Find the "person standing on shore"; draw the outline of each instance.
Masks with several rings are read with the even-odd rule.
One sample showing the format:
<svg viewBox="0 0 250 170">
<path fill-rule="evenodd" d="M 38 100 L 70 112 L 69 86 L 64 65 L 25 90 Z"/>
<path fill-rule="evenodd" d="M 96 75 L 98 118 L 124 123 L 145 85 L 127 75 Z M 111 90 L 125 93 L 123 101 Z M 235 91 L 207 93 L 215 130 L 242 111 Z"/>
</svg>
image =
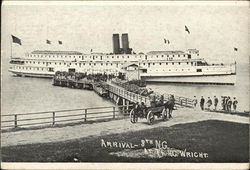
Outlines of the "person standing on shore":
<svg viewBox="0 0 250 170">
<path fill-rule="evenodd" d="M 225 110 L 228 111 L 229 111 L 228 103 L 229 97 L 230 96 L 226 97 L 225 98 Z"/>
<path fill-rule="evenodd" d="M 205 100 L 202 95 L 201 97 L 200 104 L 201 110 L 204 110 L 204 106 Z"/>
<path fill-rule="evenodd" d="M 231 112 L 232 100 L 231 101 L 230 97 L 228 97 L 227 105 L 228 107 L 228 111 Z"/>
<path fill-rule="evenodd" d="M 198 102 L 196 96 L 194 96 L 193 103 L 194 108 L 196 108 Z"/>
<path fill-rule="evenodd" d="M 226 105 L 225 101 L 226 103 L 225 96 L 221 96 L 222 100 L 221 104 L 222 106 L 222 110 L 226 111 L 224 110 L 226 110 Z"/>
<path fill-rule="evenodd" d="M 236 112 L 238 101 L 237 102 L 236 97 L 232 98 L 234 99 L 233 102 L 233 106 L 234 112 Z"/>
<path fill-rule="evenodd" d="M 212 105 L 212 99 L 211 101 L 210 97 L 208 97 L 207 106 L 208 110 L 210 110 L 210 106 Z"/>
<path fill-rule="evenodd" d="M 217 110 L 218 100 L 218 99 L 215 95 L 214 97 L 214 110 Z"/>
</svg>

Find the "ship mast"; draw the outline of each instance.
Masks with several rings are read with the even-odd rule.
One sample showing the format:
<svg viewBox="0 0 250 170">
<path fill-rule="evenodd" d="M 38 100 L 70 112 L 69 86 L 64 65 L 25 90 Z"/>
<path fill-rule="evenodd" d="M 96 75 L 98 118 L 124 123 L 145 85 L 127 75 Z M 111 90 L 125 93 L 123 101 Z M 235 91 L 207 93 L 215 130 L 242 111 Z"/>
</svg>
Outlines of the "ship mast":
<svg viewBox="0 0 250 170">
<path fill-rule="evenodd" d="M 11 54 L 10 58 L 12 59 L 12 44 L 13 44 L 11 39 L 10 43 L 11 43 L 10 47 L 11 45 Z"/>
</svg>

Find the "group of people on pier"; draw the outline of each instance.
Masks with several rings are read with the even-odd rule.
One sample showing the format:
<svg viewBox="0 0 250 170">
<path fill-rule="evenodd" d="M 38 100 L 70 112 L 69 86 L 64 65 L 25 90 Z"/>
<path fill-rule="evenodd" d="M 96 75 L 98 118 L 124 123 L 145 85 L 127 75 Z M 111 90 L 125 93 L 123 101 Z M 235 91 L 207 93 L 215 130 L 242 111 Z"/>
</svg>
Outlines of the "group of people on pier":
<svg viewBox="0 0 250 170">
<path fill-rule="evenodd" d="M 235 96 L 232 100 L 230 96 L 221 96 L 221 103 L 222 109 L 220 110 L 231 112 L 232 110 L 232 105 L 233 107 L 233 111 L 236 112 L 238 102 Z M 217 110 L 218 108 L 219 99 L 215 96 L 214 97 L 212 102 L 212 100 L 209 96 L 206 101 L 203 96 L 201 96 L 200 101 L 200 106 L 201 110 L 207 109 L 208 110 Z M 193 104 L 194 108 L 196 108 L 198 103 L 198 99 L 194 95 Z M 205 105 L 206 103 L 206 107 L 205 109 Z"/>
<path fill-rule="evenodd" d="M 78 81 L 82 79 L 92 80 L 96 82 L 103 81 L 111 80 L 111 79 L 115 77 L 115 75 L 113 74 L 108 74 L 104 73 L 104 74 L 99 73 L 95 74 L 91 74 L 76 72 L 59 72 L 59 71 L 55 73 L 55 79 L 62 80 L 69 80 Z"/>
<path fill-rule="evenodd" d="M 112 80 L 112 84 L 113 83 L 121 87 L 130 92 L 131 92 L 144 96 L 148 96 L 152 94 L 153 93 L 152 89 L 144 87 L 146 86 L 146 85 L 145 81 L 141 80 L 134 80 L 130 81 L 122 80 L 118 78 L 116 78 Z"/>
</svg>

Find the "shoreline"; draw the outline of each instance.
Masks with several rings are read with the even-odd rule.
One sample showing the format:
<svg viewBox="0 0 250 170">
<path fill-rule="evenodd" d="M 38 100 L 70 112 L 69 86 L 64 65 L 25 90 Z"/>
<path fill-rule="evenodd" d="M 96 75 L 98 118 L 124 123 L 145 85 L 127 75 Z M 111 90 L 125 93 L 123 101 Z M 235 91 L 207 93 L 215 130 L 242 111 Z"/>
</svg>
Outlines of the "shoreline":
<svg viewBox="0 0 250 170">
<path fill-rule="evenodd" d="M 32 130 L 24 130 L 9 132 L 1 133 L 1 143 L 2 147 L 19 145 L 39 143 L 46 143 L 64 141 L 75 139 L 83 138 L 93 136 L 98 136 L 110 134 L 119 134 L 127 132 L 136 132 L 136 131 L 149 129 L 161 127 L 170 127 L 174 125 L 198 122 L 208 120 L 219 120 L 240 123 L 249 124 L 249 117 L 245 117 L 234 115 L 222 114 L 214 112 L 207 112 L 190 109 L 184 108 L 186 109 L 180 109 L 173 111 L 173 119 L 166 121 L 156 120 L 153 125 L 149 125 L 146 123 L 146 119 L 139 119 L 138 123 L 132 124 L 129 119 L 125 119 L 103 122 L 88 124 L 81 124 L 72 126 L 56 127 Z"/>
</svg>

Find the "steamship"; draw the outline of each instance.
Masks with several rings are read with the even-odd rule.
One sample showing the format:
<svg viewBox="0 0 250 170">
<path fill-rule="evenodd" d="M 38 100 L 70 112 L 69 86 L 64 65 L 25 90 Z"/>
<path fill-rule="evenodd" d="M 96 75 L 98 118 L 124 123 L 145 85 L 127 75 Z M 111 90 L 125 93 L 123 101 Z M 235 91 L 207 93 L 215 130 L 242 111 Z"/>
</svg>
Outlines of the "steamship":
<svg viewBox="0 0 250 170">
<path fill-rule="evenodd" d="M 137 54 L 132 52 L 132 48 L 129 48 L 128 34 L 122 34 L 122 49 L 120 46 L 119 34 L 113 34 L 113 53 L 94 53 L 86 54 L 75 51 L 58 51 L 36 50 L 21 57 L 12 57 L 10 64 L 9 71 L 18 76 L 37 77 L 42 77 L 49 78 L 54 76 L 55 72 L 60 71 L 70 71 L 81 72 L 89 74 L 102 73 L 118 75 L 119 72 L 125 73 L 128 80 L 140 78 L 150 82 L 164 82 L 187 83 L 196 83 L 229 84 L 233 85 L 236 80 L 236 63 L 228 64 L 210 64 L 205 61 L 205 59 L 199 56 L 199 50 L 195 49 L 188 49 L 186 52 L 182 51 L 151 51 L 145 54 L 141 53 Z"/>
</svg>

